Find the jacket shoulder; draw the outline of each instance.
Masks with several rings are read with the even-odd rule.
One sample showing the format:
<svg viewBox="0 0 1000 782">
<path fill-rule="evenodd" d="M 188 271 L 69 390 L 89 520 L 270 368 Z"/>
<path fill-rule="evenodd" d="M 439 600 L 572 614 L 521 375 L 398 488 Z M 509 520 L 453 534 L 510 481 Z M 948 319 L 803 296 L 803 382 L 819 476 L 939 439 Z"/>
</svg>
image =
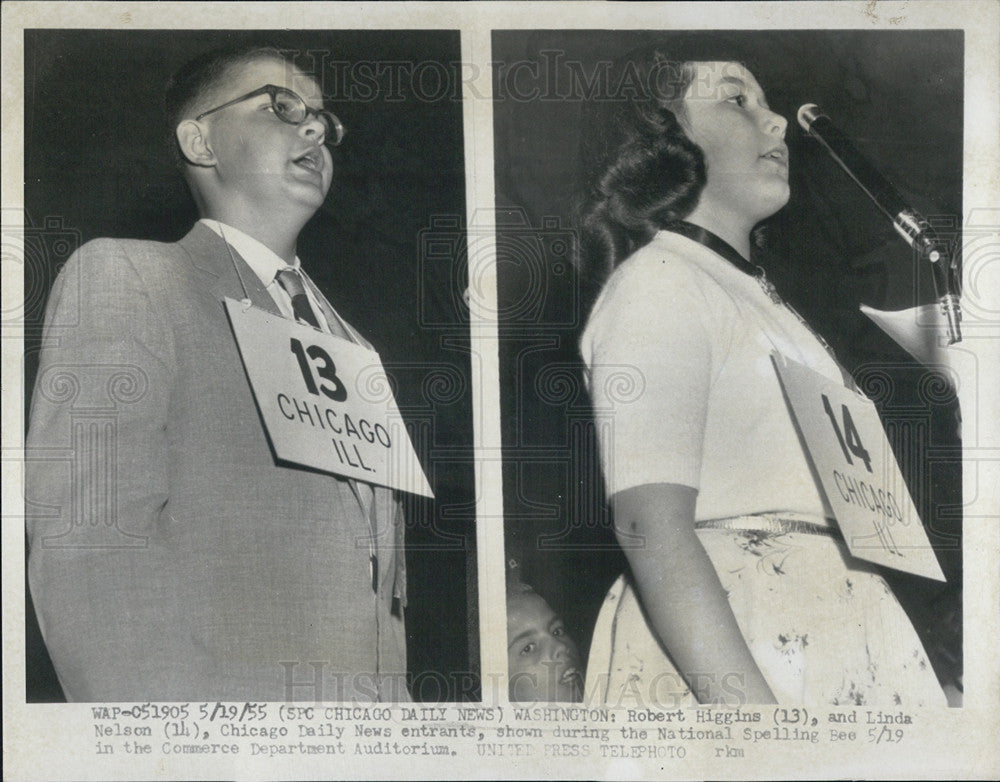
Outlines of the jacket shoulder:
<svg viewBox="0 0 1000 782">
<path fill-rule="evenodd" d="M 126 257 L 134 259 L 153 258 L 182 254 L 182 250 L 177 242 L 162 242 L 149 240 L 102 237 L 90 240 L 82 245 L 75 254 L 86 258 L 115 257 Z"/>
<path fill-rule="evenodd" d="M 181 266 L 186 265 L 187 254 L 179 243 L 161 242 L 135 239 L 97 238 L 84 243 L 67 261 L 62 273 L 77 274 L 84 280 L 109 274 L 115 277 L 134 274 L 141 278 L 153 279 L 174 274 Z"/>
</svg>

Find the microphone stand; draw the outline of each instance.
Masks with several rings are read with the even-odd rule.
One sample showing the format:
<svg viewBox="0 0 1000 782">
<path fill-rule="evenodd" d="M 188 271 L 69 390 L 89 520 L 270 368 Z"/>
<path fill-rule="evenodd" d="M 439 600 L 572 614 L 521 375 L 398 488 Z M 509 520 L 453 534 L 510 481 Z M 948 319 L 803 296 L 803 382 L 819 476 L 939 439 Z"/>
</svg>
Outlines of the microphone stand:
<svg viewBox="0 0 1000 782">
<path fill-rule="evenodd" d="M 925 219 L 913 210 L 907 210 L 898 214 L 892 222 L 897 231 L 917 253 L 919 259 L 931 265 L 935 294 L 942 314 L 946 320 L 950 344 L 961 342 L 961 314 L 957 260 L 951 247 L 941 239 Z"/>
<path fill-rule="evenodd" d="M 961 314 L 957 259 L 948 244 L 940 238 L 923 216 L 905 205 L 895 188 L 861 156 L 846 137 L 830 122 L 829 117 L 814 104 L 806 104 L 799 108 L 798 121 L 808 135 L 816 139 L 834 160 L 891 221 L 897 232 L 916 252 L 919 260 L 930 263 L 938 306 L 946 322 L 950 345 L 961 341 Z M 818 120 L 822 120 L 823 130 L 812 127 Z M 868 315 L 871 308 L 863 308 Z"/>
</svg>

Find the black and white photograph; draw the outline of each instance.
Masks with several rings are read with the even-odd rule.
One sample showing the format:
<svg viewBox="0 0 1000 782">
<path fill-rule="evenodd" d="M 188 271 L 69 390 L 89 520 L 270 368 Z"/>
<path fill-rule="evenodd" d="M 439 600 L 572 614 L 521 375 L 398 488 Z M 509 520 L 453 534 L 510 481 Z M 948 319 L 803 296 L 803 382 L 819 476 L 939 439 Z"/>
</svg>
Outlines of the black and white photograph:
<svg viewBox="0 0 1000 782">
<path fill-rule="evenodd" d="M 1000 4 L 993 0 L 773 0 L 769 2 L 444 1 L 59 3 L 18 0 L 3 3 L 2 283 L 3 768 L 8 779 L 994 779 L 1000 776 L 1000 523 L 1000 90 Z"/>
<path fill-rule="evenodd" d="M 943 358 L 911 355 L 858 308 L 897 312 L 958 295 L 959 256 L 955 247 L 962 209 L 963 36 L 961 31 L 602 32 L 603 31 L 494 31 L 498 272 L 505 463 L 504 483 L 512 698 L 667 706 L 688 702 L 882 706 L 961 704 L 962 685 L 961 465 L 958 397 Z M 846 545 L 816 472 L 823 467 L 799 436 L 770 357 L 777 352 L 874 401 L 942 574 L 876 568 Z M 904 521 L 878 466 L 857 480 L 847 469 L 835 472 L 843 493 L 881 520 Z M 927 217 L 926 231 L 950 258 L 938 289 L 931 263 L 894 230 L 896 201 Z M 859 187 L 801 123 L 808 113 L 865 178 Z"/>
<path fill-rule="evenodd" d="M 475 551 L 468 330 L 459 257 L 465 207 L 460 103 L 448 68 L 460 57 L 457 31 L 359 33 L 28 30 L 25 34 L 25 325 L 27 574 L 28 701 L 174 701 L 199 699 L 267 701 L 458 701 L 478 699 Z M 265 357 L 265 372 L 303 372 L 278 389 L 279 425 L 267 419 L 268 394 L 251 367 L 250 350 L 227 320 L 227 297 L 273 316 L 283 315 L 360 348 L 385 371 L 345 374 L 342 356 L 301 329 Z M 381 451 L 410 447 L 430 487 L 422 494 L 375 467 Z M 290 457 L 283 439 L 314 437 L 335 456 L 332 466 Z M 354 403 L 365 396 L 394 399 L 396 428 Z"/>
</svg>

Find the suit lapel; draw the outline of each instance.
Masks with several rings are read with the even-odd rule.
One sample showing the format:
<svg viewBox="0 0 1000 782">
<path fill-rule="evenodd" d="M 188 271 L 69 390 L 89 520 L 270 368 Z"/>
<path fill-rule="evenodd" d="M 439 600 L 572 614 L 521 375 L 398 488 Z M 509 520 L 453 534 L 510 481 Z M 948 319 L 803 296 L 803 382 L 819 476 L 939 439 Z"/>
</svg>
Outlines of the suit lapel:
<svg viewBox="0 0 1000 782">
<path fill-rule="evenodd" d="M 252 305 L 275 315 L 281 316 L 281 312 L 257 275 L 236 251 L 223 239 L 210 228 L 199 222 L 192 229 L 179 243 L 187 252 L 192 265 L 201 277 L 206 290 L 219 301 L 224 297 L 239 299 L 249 299 Z"/>
<path fill-rule="evenodd" d="M 326 298 L 307 274 L 300 269 L 301 275 L 311 289 L 333 334 L 354 343 L 370 349 L 370 344 L 345 321 L 335 311 Z M 360 485 L 355 479 L 349 479 L 350 485 L 370 521 L 380 509 L 376 507 L 379 492 L 378 488 L 370 484 L 364 483 Z"/>
<path fill-rule="evenodd" d="M 305 272 L 300 269 L 301 274 L 312 291 L 333 333 L 343 338 L 369 349 L 373 349 L 370 343 L 345 320 L 341 318 L 322 292 Z"/>
<path fill-rule="evenodd" d="M 178 244 L 185 250 L 195 271 L 199 275 L 206 290 L 217 300 L 224 298 L 249 299 L 252 305 L 279 317 L 284 317 L 258 276 L 235 250 L 210 228 L 199 222 L 192 229 Z M 355 479 L 345 478 L 366 519 L 371 519 L 372 491 L 367 486 L 363 491 Z M 319 300 L 325 303 L 325 298 L 320 295 Z"/>
</svg>

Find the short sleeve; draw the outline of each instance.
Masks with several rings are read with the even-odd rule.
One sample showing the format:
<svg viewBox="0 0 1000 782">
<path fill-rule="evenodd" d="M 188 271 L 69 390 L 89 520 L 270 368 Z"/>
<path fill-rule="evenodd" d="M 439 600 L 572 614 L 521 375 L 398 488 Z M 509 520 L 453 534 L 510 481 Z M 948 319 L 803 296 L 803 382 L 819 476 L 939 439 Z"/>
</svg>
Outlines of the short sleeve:
<svg viewBox="0 0 1000 782">
<path fill-rule="evenodd" d="M 593 406 L 608 497 L 632 487 L 650 483 L 674 483 L 699 489 L 707 407 L 713 370 L 711 312 L 705 289 L 707 281 L 701 273 L 670 253 L 659 257 L 633 258 L 618 269 L 595 306 L 581 344 Z"/>
</svg>

